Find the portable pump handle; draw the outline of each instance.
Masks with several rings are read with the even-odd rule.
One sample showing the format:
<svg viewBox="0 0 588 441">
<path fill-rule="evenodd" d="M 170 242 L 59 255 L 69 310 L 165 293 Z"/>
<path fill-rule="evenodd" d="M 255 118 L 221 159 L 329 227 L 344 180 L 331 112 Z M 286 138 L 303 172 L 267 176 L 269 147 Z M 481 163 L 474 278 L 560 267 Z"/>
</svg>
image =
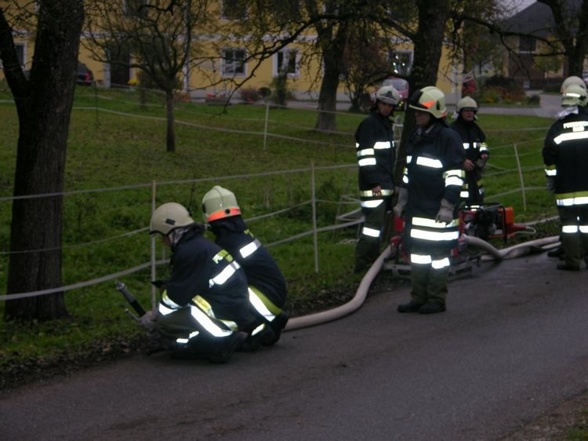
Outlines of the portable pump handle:
<svg viewBox="0 0 588 441">
<path fill-rule="evenodd" d="M 133 295 L 128 289 L 125 284 L 119 281 L 116 281 L 115 284 L 117 290 L 124 296 L 127 301 L 137 313 L 140 317 L 146 314 L 146 312 Z"/>
</svg>

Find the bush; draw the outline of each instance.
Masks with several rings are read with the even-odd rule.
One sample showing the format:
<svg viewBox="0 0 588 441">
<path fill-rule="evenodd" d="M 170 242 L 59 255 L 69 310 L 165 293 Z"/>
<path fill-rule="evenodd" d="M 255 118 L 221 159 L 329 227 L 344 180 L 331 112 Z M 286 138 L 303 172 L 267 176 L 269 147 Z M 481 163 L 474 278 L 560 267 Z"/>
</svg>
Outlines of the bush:
<svg viewBox="0 0 588 441">
<path fill-rule="evenodd" d="M 245 87 L 247 88 L 242 88 L 240 91 L 240 96 L 243 101 L 250 104 L 257 102 L 260 98 L 259 90 L 257 88 L 251 87 Z"/>
</svg>

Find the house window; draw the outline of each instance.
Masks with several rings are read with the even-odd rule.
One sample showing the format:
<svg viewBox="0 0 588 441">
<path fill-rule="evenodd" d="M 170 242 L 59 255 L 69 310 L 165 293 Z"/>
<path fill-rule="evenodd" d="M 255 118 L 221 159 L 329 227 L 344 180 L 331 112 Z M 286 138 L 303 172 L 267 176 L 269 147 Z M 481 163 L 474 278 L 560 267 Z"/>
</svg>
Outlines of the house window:
<svg viewBox="0 0 588 441">
<path fill-rule="evenodd" d="M 221 17 L 226 20 L 242 20 L 246 18 L 247 14 L 247 8 L 245 0 L 222 0 L 221 9 Z"/>
<path fill-rule="evenodd" d="M 147 15 L 148 9 L 149 0 L 123 0 L 123 11 L 125 16 L 130 17 L 142 17 Z"/>
<path fill-rule="evenodd" d="M 284 22 L 285 21 L 301 19 L 302 17 L 301 9 L 300 0 L 273 0 L 270 4 L 272 8 L 272 11 L 278 21 Z"/>
<path fill-rule="evenodd" d="M 537 40 L 533 37 L 528 36 L 524 36 L 519 38 L 519 52 L 522 53 L 532 53 L 536 52 L 536 46 Z"/>
<path fill-rule="evenodd" d="M 388 57 L 389 57 L 390 69 L 392 73 L 402 76 L 409 76 L 412 65 L 412 61 L 413 53 L 410 51 L 398 51 L 390 50 Z"/>
<path fill-rule="evenodd" d="M 222 76 L 244 76 L 246 73 L 246 53 L 245 49 L 224 49 L 222 52 Z"/>
<path fill-rule="evenodd" d="M 17 42 L 15 44 L 15 48 L 18 60 L 19 63 L 24 70 L 26 70 L 30 69 L 30 66 L 26 66 L 26 57 L 25 50 L 26 48 L 25 43 L 21 43 Z M 0 60 L 0 68 L 3 68 L 2 60 Z"/>
<path fill-rule="evenodd" d="M 300 75 L 300 71 L 298 51 L 293 49 L 278 52 L 274 57 L 274 76 L 276 76 L 281 72 L 286 71 L 288 77 L 297 77 Z"/>
</svg>

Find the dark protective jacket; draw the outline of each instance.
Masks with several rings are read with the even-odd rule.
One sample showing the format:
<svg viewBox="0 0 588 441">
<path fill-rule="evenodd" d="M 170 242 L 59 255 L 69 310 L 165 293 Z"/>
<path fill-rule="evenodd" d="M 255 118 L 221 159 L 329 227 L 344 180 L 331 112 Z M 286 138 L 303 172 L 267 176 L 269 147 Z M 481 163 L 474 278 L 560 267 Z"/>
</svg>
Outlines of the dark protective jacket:
<svg viewBox="0 0 588 441">
<path fill-rule="evenodd" d="M 588 115 L 581 111 L 577 114 L 569 114 L 553 123 L 546 136 L 542 153 L 545 166 L 546 176 L 554 178 L 556 203 L 559 207 L 588 206 Z"/>
<path fill-rule="evenodd" d="M 255 288 L 270 300 L 276 307 L 283 308 L 287 295 L 287 288 L 285 279 L 278 265 L 269 252 L 255 237 L 247 227 L 241 216 L 233 216 L 228 218 L 218 220 L 210 223 L 211 231 L 216 235 L 216 243 L 231 254 L 244 270 L 249 285 Z"/>
<path fill-rule="evenodd" d="M 460 135 L 467 159 L 471 160 L 475 164 L 475 168 L 470 171 L 465 171 L 466 175 L 467 188 L 474 191 L 482 191 L 483 183 L 482 181 L 483 167 L 476 162 L 481 159 L 483 154 L 489 155 L 489 150 L 486 141 L 485 135 L 481 128 L 474 122 L 469 122 L 459 118 L 449 126 Z M 479 198 L 474 195 L 468 195 L 467 191 L 461 196 L 465 199 L 469 199 L 477 202 Z"/>
<path fill-rule="evenodd" d="M 217 319 L 234 321 L 241 330 L 249 329 L 258 321 L 251 309 L 249 300 L 246 275 L 228 252 L 203 236 L 201 227 L 196 225 L 182 236 L 178 244 L 172 248 L 172 256 L 170 261 L 172 268 L 170 278 L 164 282 L 164 286 L 170 299 L 181 307 L 188 304 L 198 295 L 205 299 L 210 305 Z"/>
<path fill-rule="evenodd" d="M 374 111 L 360 123 L 355 133 L 356 151 L 359 170 L 358 179 L 362 198 L 370 198 L 370 190 L 378 185 L 382 188 L 382 196 L 391 196 L 394 188 L 393 177 L 396 153 L 393 137 L 393 128 L 391 120 Z"/>
<path fill-rule="evenodd" d="M 420 235 L 422 240 L 431 245 L 453 246 L 457 237 L 457 208 L 463 183 L 463 163 L 465 159 L 465 153 L 459 135 L 453 130 L 448 127 L 444 120 L 438 120 L 426 131 L 416 130 L 410 135 L 407 145 L 407 164 L 404 172 L 403 183 L 408 189 L 407 216 L 410 222 L 411 234 Z M 455 222 L 446 225 L 441 222 L 439 226 L 434 222 L 441 205 L 442 198 L 455 206 L 454 214 Z"/>
</svg>

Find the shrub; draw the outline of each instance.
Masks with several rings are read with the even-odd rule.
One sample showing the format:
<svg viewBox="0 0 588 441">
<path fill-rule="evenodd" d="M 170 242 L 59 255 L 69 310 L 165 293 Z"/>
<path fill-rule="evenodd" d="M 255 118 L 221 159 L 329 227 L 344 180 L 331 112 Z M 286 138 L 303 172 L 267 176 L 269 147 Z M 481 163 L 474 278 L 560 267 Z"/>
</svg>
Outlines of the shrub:
<svg viewBox="0 0 588 441">
<path fill-rule="evenodd" d="M 245 87 L 247 88 L 242 88 L 240 91 L 240 96 L 243 101 L 251 104 L 257 102 L 260 98 L 259 92 L 257 88 L 251 87 Z"/>
</svg>

